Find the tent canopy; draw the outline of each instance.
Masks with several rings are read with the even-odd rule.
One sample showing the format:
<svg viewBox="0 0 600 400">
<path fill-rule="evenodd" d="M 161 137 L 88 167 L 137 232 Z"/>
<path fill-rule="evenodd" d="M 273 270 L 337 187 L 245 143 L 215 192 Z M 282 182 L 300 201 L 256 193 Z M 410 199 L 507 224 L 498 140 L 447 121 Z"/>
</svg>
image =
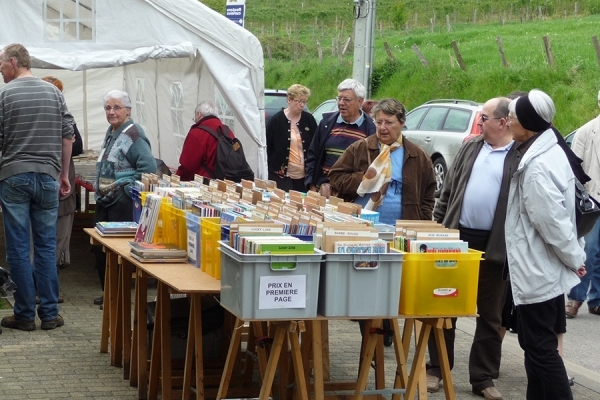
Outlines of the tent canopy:
<svg viewBox="0 0 600 400">
<path fill-rule="evenodd" d="M 108 125 L 103 109 L 102 96 L 111 89 L 120 89 L 128 92 L 132 101 L 132 119 L 143 127 L 150 140 L 154 154 L 171 167 L 177 167 L 182 145 L 191 124 L 196 105 L 202 100 L 212 100 L 218 105 L 220 118 L 229 125 L 243 144 L 250 164 L 259 178 L 267 178 L 264 120 L 264 65 L 262 48 L 258 39 L 246 30 L 196 0 L 132 0 L 115 2 L 110 0 L 43 0 L 43 4 L 26 1 L 13 2 L 0 13 L 0 47 L 17 41 L 26 46 L 32 57 L 34 76 L 51 75 L 63 80 L 65 98 L 83 136 L 86 149 L 99 150 Z"/>
</svg>

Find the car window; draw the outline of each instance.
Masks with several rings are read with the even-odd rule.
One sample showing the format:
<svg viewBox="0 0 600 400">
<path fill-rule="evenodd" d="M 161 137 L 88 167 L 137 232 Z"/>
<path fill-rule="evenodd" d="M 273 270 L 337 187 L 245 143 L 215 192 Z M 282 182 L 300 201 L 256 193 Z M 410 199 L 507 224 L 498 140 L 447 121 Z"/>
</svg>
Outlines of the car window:
<svg viewBox="0 0 600 400">
<path fill-rule="evenodd" d="M 283 95 L 284 96 L 278 95 L 265 95 L 265 107 L 272 108 L 286 108 L 288 104 L 287 103 L 287 96 Z"/>
<path fill-rule="evenodd" d="M 468 110 L 450 109 L 447 116 L 443 126 L 442 130 L 447 131 L 463 132 L 467 130 L 471 116 L 472 112 Z"/>
<path fill-rule="evenodd" d="M 412 111 L 408 114 L 407 115 L 405 124 L 404 129 L 411 130 L 416 130 L 423 116 L 429 109 L 429 107 L 421 107 L 423 108 L 416 109 Z"/>
<path fill-rule="evenodd" d="M 419 130 L 423 130 L 432 131 L 439 130 L 442 125 L 445 116 L 448 110 L 447 108 L 437 107 L 431 107 L 430 111 L 427 113 L 419 127 Z"/>
</svg>

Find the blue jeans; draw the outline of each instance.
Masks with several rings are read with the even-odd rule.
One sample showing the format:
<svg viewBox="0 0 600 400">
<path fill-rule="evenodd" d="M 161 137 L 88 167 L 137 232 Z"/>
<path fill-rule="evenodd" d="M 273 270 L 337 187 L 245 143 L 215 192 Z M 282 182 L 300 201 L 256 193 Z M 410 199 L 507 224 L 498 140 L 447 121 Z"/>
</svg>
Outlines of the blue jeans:
<svg viewBox="0 0 600 400">
<path fill-rule="evenodd" d="M 600 306 L 600 219 L 598 219 L 593 228 L 585 237 L 585 246 L 586 258 L 585 265 L 587 273 L 581 280 L 579 284 L 572 288 L 568 295 L 569 300 L 585 301 L 588 300 L 588 307 L 593 307 Z"/>
<path fill-rule="evenodd" d="M 36 285 L 40 303 L 37 311 L 40 319 L 46 321 L 55 319 L 59 311 L 57 302 L 59 286 L 56 264 L 56 227 L 59 199 L 59 183 L 51 175 L 30 172 L 12 176 L 0 182 L 0 194 L 6 241 L 7 261 L 13 280 L 16 284 L 14 311 L 15 317 L 20 320 L 34 321 L 36 313 Z M 30 258 L 30 246 L 32 242 L 34 247 L 34 266 Z"/>
</svg>

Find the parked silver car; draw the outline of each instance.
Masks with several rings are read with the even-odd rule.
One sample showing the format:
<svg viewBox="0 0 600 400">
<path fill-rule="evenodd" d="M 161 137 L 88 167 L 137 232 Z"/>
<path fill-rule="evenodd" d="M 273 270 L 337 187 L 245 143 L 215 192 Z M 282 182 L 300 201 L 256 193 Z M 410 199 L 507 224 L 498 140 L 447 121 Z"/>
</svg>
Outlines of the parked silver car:
<svg viewBox="0 0 600 400">
<path fill-rule="evenodd" d="M 432 159 L 436 180 L 436 197 L 440 194 L 448 169 L 452 164 L 460 146 L 467 140 L 480 134 L 480 128 L 477 124 L 483 105 L 469 100 L 445 99 L 439 99 L 430 101 L 410 111 L 407 115 L 406 122 L 403 133 L 409 140 L 422 148 Z"/>
</svg>

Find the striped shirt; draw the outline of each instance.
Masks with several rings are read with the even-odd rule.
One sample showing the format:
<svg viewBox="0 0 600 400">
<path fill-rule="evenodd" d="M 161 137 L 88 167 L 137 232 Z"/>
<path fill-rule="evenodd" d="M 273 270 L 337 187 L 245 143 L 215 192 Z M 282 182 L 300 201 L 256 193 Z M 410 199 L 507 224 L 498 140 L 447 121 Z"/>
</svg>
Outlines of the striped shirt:
<svg viewBox="0 0 600 400">
<path fill-rule="evenodd" d="M 73 138 L 73 117 L 69 112 L 61 92 L 53 85 L 35 77 L 24 77 L 12 80 L 0 89 L 0 147 L 2 154 L 0 161 L 0 181 L 14 175 L 30 172 L 47 174 L 57 179 L 62 167 L 61 161 L 62 155 L 62 138 Z"/>
<path fill-rule="evenodd" d="M 323 175 L 327 176 L 331 168 L 348 147 L 353 143 L 367 137 L 366 132 L 366 120 L 361 112 L 361 115 L 359 119 L 353 123 L 346 123 L 340 116 L 332 128 L 331 132 L 325 143 L 325 153 L 323 165 Z"/>
</svg>

